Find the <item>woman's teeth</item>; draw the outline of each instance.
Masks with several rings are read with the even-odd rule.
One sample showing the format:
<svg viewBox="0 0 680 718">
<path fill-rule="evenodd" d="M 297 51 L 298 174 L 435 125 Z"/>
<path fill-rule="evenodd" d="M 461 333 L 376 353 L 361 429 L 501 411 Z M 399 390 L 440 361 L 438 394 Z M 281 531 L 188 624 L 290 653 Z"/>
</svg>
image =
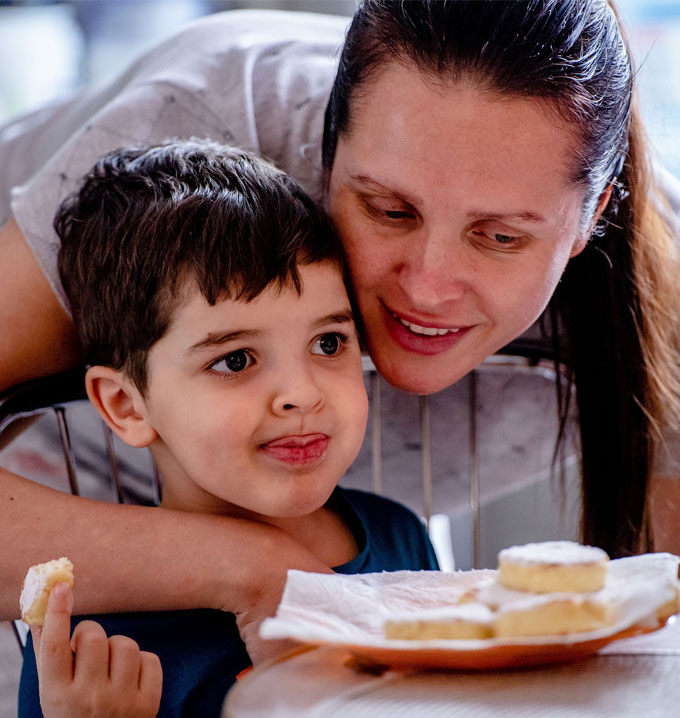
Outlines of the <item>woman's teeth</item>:
<svg viewBox="0 0 680 718">
<path fill-rule="evenodd" d="M 424 327 L 407 321 L 402 318 L 397 317 L 398 320 L 412 332 L 418 334 L 430 336 L 444 335 L 450 333 L 456 333 L 461 330 L 458 328 L 452 328 L 448 329 L 446 328 Z"/>
</svg>

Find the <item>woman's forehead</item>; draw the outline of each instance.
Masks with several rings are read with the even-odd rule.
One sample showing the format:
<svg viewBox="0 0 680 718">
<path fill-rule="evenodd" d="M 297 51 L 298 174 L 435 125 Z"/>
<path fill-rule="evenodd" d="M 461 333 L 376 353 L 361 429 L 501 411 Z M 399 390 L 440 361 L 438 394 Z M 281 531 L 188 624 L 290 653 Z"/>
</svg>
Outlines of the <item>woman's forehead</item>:
<svg viewBox="0 0 680 718">
<path fill-rule="evenodd" d="M 485 165 L 487 172 L 544 174 L 546 170 L 559 176 L 566 183 L 571 179 L 580 144 L 574 126 L 560 117 L 552 103 L 536 98 L 502 94 L 467 78 L 435 84 L 415 67 L 391 62 L 372 77 L 370 82 L 356 98 L 349 127 L 338 143 L 336 162 L 350 161 L 359 165 L 371 164 L 377 171 L 376 162 L 402 166 L 405 172 L 420 167 L 432 172 L 477 172 Z"/>
</svg>

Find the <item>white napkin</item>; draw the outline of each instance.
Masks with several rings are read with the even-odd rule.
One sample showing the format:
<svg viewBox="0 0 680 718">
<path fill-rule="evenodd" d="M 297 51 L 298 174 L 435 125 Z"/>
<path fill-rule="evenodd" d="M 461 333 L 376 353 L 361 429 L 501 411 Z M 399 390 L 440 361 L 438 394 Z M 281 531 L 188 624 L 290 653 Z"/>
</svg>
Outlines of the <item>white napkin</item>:
<svg viewBox="0 0 680 718">
<path fill-rule="evenodd" d="M 678 558 L 669 554 L 647 554 L 640 556 L 610 561 L 607 585 L 601 592 L 620 607 L 620 617 L 615 624 L 599 630 L 564 636 L 547 636 L 505 639 L 414 641 L 397 641 L 383 638 L 383 626 L 386 619 L 411 611 L 420 613 L 429 609 L 438 609 L 457 602 L 459 596 L 472 588 L 495 581 L 497 572 L 489 570 L 446 573 L 434 571 L 378 573 L 357 575 L 315 574 L 289 570 L 285 591 L 275 617 L 264 620 L 260 630 L 261 637 L 267 639 L 293 639 L 304 643 L 396 647 L 414 649 L 441 646 L 452 650 L 478 648 L 507 644 L 573 643 L 612 635 L 655 615 L 657 609 L 675 598 L 677 590 Z"/>
<path fill-rule="evenodd" d="M 421 609 L 436 608 L 451 602 L 451 597 L 482 577 L 495 578 L 496 571 L 455 572 L 449 573 L 434 571 L 404 571 L 348 575 L 307 573 L 291 569 L 288 576 L 283 596 L 275 617 L 264 620 L 260 632 L 261 637 L 269 639 L 290 638 L 304 642 L 346 642 L 382 639 L 384 621 L 390 616 L 416 608 Z"/>
</svg>

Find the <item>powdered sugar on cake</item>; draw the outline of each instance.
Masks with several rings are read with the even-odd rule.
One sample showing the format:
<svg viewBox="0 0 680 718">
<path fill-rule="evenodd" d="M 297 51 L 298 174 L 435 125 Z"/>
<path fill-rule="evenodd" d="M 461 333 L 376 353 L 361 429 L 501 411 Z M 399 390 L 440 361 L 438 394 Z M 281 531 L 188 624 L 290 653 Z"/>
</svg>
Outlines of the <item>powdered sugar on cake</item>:
<svg viewBox="0 0 680 718">
<path fill-rule="evenodd" d="M 508 561 L 515 563 L 536 564 L 585 564 L 593 562 L 609 561 L 608 555 L 601 549 L 596 547 L 583 545 L 568 541 L 549 541 L 540 543 L 530 543 L 525 545 L 509 547 L 499 552 L 499 562 Z"/>
</svg>

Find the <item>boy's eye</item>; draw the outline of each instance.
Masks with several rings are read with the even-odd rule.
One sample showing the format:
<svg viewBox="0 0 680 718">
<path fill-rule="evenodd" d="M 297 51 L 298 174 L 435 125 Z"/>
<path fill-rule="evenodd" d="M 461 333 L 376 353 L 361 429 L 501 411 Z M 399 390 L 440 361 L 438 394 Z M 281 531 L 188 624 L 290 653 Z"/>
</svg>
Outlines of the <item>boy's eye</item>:
<svg viewBox="0 0 680 718">
<path fill-rule="evenodd" d="M 226 373 L 236 373 L 241 371 L 248 367 L 253 361 L 246 350 L 236 350 L 231 352 L 214 363 L 210 368 L 214 371 Z"/>
<path fill-rule="evenodd" d="M 340 350 L 344 342 L 343 337 L 336 333 L 326 333 L 317 339 L 312 349 L 312 353 L 330 356 L 337 354 Z"/>
</svg>

